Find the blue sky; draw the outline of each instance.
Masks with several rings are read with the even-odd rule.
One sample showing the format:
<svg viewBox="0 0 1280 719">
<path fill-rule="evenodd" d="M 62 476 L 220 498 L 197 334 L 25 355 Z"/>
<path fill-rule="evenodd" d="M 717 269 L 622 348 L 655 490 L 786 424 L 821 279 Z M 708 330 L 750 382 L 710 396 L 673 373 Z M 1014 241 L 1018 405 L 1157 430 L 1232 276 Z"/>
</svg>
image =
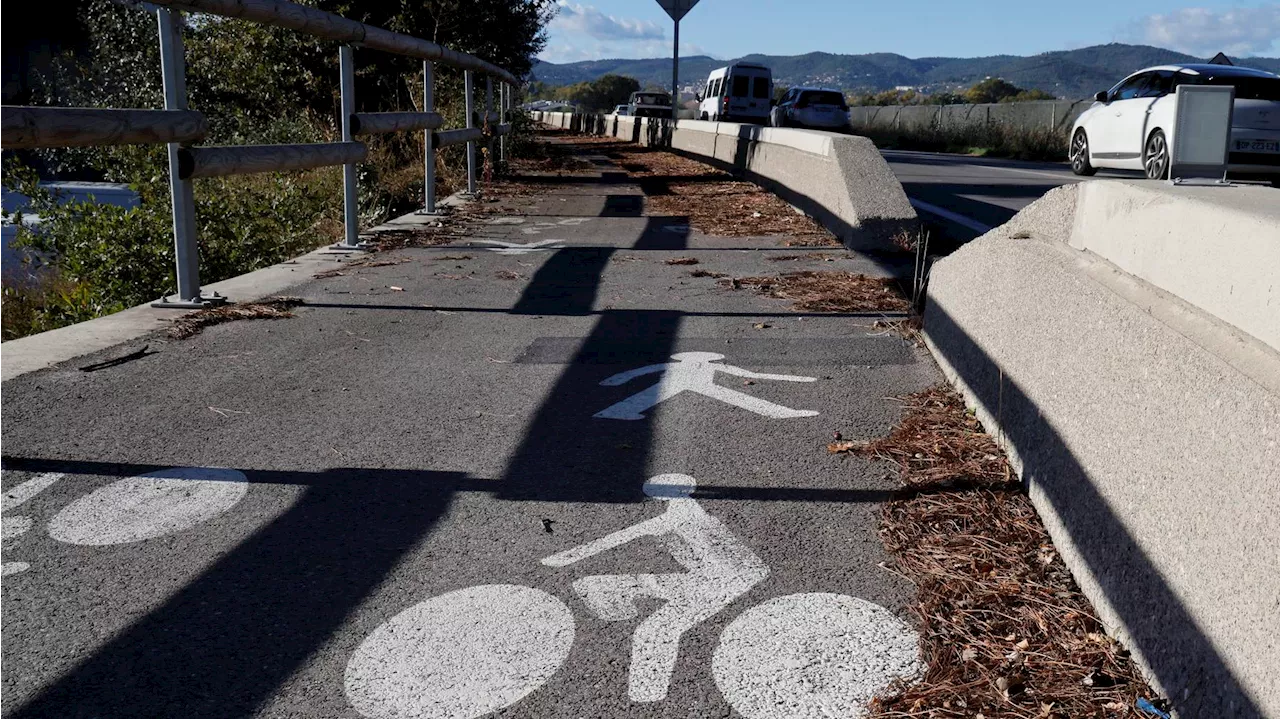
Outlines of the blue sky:
<svg viewBox="0 0 1280 719">
<path fill-rule="evenodd" d="M 924 0 L 702 0 L 681 23 L 681 54 L 704 54 L 726 59 L 752 53 L 791 55 L 815 51 L 849 54 L 892 52 L 912 57 L 937 56 L 967 57 L 1000 54 L 1026 55 L 1112 42 L 1150 44 L 1204 56 L 1223 50 L 1234 56 L 1280 56 L 1280 2 L 1241 2 L 1196 0 Z M 669 57 L 672 23 L 655 0 L 560 0 L 560 10 L 549 31 L 550 41 L 541 58 L 554 62 L 620 57 Z"/>
</svg>

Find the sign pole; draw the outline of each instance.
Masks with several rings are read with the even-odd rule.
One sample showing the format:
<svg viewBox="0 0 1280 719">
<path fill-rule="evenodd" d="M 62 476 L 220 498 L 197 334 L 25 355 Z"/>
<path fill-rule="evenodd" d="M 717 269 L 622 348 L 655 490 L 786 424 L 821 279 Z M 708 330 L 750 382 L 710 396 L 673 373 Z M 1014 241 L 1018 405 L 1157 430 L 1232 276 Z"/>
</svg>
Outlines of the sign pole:
<svg viewBox="0 0 1280 719">
<path fill-rule="evenodd" d="M 678 69 L 679 53 L 679 34 L 680 22 L 678 17 L 674 22 L 673 63 L 672 98 L 672 121 L 678 120 L 679 94 L 679 73 Z"/>
</svg>

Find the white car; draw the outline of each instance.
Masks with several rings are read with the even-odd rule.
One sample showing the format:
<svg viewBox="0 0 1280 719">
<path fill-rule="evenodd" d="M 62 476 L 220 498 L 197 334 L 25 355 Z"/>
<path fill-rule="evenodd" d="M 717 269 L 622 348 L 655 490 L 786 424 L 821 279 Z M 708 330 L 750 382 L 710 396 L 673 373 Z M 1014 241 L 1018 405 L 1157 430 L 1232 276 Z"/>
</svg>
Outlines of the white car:
<svg viewBox="0 0 1280 719">
<path fill-rule="evenodd" d="M 629 105 L 623 104 L 616 106 L 614 110 L 613 114 L 620 116 L 627 116 L 630 114 L 630 110 Z"/>
<path fill-rule="evenodd" d="M 705 93 L 698 94 L 699 107 L 697 115 L 700 120 L 760 124 L 768 123 L 773 92 L 772 74 L 770 68 L 756 63 L 736 62 L 730 65 L 713 70 L 709 75 L 705 87 Z"/>
<path fill-rule="evenodd" d="M 771 112 L 770 123 L 774 127 L 803 127 L 830 130 L 842 130 L 849 127 L 849 109 L 846 99 L 840 91 L 820 88 L 799 87 L 790 89 L 780 100 Z"/>
<path fill-rule="evenodd" d="M 1169 172 L 1175 110 L 1175 88 L 1182 84 L 1235 86 L 1235 97 L 1228 160 L 1228 173 L 1235 177 L 1280 182 L 1280 75 L 1250 68 L 1208 64 L 1158 66 L 1142 70 L 1129 76 L 1108 91 L 1096 94 L 1095 103 L 1076 120 L 1071 136 L 1069 160 L 1074 174 L 1092 176 L 1098 168 L 1142 170 L 1149 179 L 1166 179 Z"/>
</svg>

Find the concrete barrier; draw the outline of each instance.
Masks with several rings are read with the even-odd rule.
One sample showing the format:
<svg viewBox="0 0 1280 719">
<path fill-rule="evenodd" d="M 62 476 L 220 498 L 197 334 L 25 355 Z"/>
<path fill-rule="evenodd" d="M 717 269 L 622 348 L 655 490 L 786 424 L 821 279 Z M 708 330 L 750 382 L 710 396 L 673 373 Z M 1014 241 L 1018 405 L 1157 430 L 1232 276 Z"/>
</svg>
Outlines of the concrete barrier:
<svg viewBox="0 0 1280 719">
<path fill-rule="evenodd" d="M 752 125 L 685 120 L 673 122 L 646 118 L 535 113 L 535 119 L 550 126 L 608 135 L 649 146 L 664 147 L 741 174 L 747 179 L 765 186 L 796 207 L 814 217 L 852 249 L 883 250 L 890 247 L 889 240 L 899 233 L 914 231 L 919 221 L 901 186 L 873 143 L 868 138 L 835 133 L 761 127 Z"/>
<path fill-rule="evenodd" d="M 1280 353 L 1263 342 L 1280 320 L 1276 302 L 1279 191 L 1266 188 L 1213 190 L 1111 182 L 1059 188 L 1001 227 L 934 264 L 923 328 L 937 360 L 1005 446 L 1064 559 L 1103 619 L 1136 656 L 1181 717 L 1280 717 L 1280 471 Z"/>
<path fill-rule="evenodd" d="M 1271 347 L 1280 351 L 1280 193 L 1265 187 L 1181 187 L 1149 182 L 1090 182 L 1080 188 L 1070 242 L 1073 247 L 1091 251 L 1133 274 L 1255 337 Z"/>
</svg>

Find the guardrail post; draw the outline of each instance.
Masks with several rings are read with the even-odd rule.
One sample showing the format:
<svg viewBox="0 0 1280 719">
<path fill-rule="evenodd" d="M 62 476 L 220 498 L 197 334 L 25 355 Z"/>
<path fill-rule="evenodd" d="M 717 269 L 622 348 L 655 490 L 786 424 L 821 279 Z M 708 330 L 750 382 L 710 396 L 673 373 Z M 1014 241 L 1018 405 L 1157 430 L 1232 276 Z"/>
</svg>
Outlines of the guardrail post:
<svg viewBox="0 0 1280 719">
<path fill-rule="evenodd" d="M 464 102 L 466 117 L 466 128 L 471 129 L 475 127 L 475 120 L 473 104 L 473 70 L 464 70 L 464 91 L 465 95 Z M 469 140 L 466 144 L 467 176 L 467 194 L 473 198 L 476 194 L 476 144 L 474 140 Z"/>
<path fill-rule="evenodd" d="M 208 298 L 202 298 L 199 277 L 199 257 L 192 181 L 181 179 L 179 168 L 180 143 L 168 143 L 168 149 L 177 287 L 176 301 L 170 301 L 167 296 L 152 305 L 158 307 L 181 308 L 203 307 L 227 301 L 216 294 Z M 179 12 L 158 8 L 157 13 L 165 110 L 188 110 L 185 76 L 185 52 L 181 32 L 182 18 Z"/>
<path fill-rule="evenodd" d="M 344 222 L 344 240 L 340 243 L 333 245 L 332 249 L 351 251 L 360 250 L 358 234 L 358 201 L 357 170 L 355 162 L 343 164 Z M 350 45 L 342 45 L 339 50 L 340 70 L 340 105 L 342 116 L 342 142 L 352 142 L 352 117 L 356 111 L 354 92 L 354 63 L 353 50 Z"/>
<path fill-rule="evenodd" d="M 424 208 L 421 214 L 430 215 L 437 215 L 435 191 L 436 160 L 434 148 L 434 130 L 428 129 L 424 131 Z M 434 112 L 434 67 L 432 61 L 423 61 L 423 87 L 424 93 L 423 112 Z"/>
<path fill-rule="evenodd" d="M 507 106 L 510 96 L 510 86 L 505 82 L 499 83 L 499 125 L 504 125 L 507 121 Z M 499 137 L 499 151 L 498 160 L 500 166 L 504 166 L 506 162 L 506 133 Z"/>
<path fill-rule="evenodd" d="M 494 109 L 494 97 L 492 76 L 486 76 L 485 80 L 486 84 L 485 119 L 484 125 L 488 133 L 486 139 L 486 154 L 485 177 L 486 183 L 491 181 L 494 168 L 494 145 L 493 124 L 490 119 Z"/>
</svg>

